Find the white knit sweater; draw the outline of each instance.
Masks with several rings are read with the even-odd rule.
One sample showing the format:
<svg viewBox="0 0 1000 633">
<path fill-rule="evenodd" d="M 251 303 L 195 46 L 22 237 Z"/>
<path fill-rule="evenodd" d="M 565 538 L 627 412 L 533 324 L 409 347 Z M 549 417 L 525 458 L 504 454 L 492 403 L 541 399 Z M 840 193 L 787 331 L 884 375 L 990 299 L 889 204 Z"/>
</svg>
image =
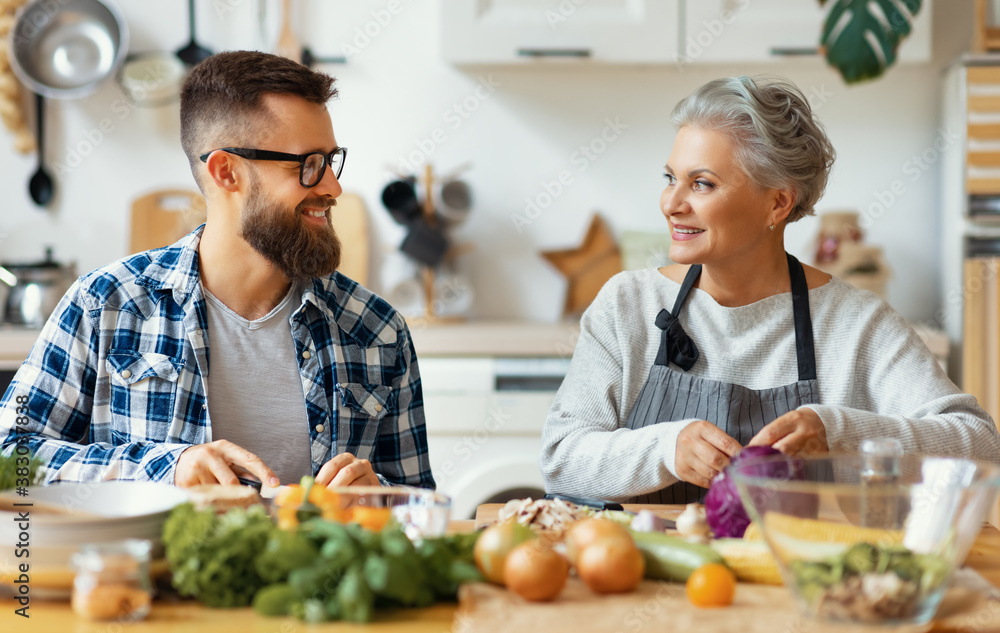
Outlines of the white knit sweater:
<svg viewBox="0 0 1000 633">
<path fill-rule="evenodd" d="M 677 435 L 691 420 L 668 421 L 636 430 L 622 428 L 655 359 L 661 333 L 653 321 L 661 308 L 671 309 L 680 286 L 654 269 L 620 273 L 608 281 L 581 319 L 581 334 L 568 372 L 545 422 L 540 463 L 548 491 L 618 500 L 660 489 L 676 481 L 674 463 Z M 830 452 L 857 452 L 863 438 L 898 437 L 906 453 L 965 457 L 1000 462 L 1000 437 L 992 420 L 971 395 L 964 394 L 949 380 L 923 342 L 906 321 L 877 296 L 835 279 L 809 292 L 821 405 L 808 405 L 824 421 Z M 719 305 L 708 293 L 694 288 L 682 309 L 681 322 L 702 353 L 690 374 L 759 390 L 780 386 L 798 380 L 791 293 L 777 294 L 746 306 L 731 308 Z"/>
</svg>

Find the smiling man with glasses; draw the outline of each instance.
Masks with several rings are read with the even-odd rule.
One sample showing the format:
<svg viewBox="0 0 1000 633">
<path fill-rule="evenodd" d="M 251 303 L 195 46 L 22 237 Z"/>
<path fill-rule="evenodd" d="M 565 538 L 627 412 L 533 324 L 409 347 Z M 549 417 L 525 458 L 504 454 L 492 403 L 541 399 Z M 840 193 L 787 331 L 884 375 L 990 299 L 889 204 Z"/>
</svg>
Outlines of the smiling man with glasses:
<svg viewBox="0 0 1000 633">
<path fill-rule="evenodd" d="M 434 487 L 428 459 L 420 380 L 414 348 L 404 320 L 383 300 L 338 272 L 342 246 L 331 224 L 348 150 L 336 142 L 326 102 L 337 94 L 332 78 L 289 60 L 264 53 L 241 51 L 217 54 L 191 69 L 181 94 L 181 143 L 208 207 L 207 223 L 171 246 L 134 255 L 81 277 L 60 304 L 0 403 L 0 452 L 7 453 L 23 441 L 46 463 L 46 481 L 159 480 L 185 486 L 206 483 L 236 483 L 239 478 L 257 479 L 266 484 L 293 483 L 306 474 L 327 486 L 397 484 Z"/>
</svg>

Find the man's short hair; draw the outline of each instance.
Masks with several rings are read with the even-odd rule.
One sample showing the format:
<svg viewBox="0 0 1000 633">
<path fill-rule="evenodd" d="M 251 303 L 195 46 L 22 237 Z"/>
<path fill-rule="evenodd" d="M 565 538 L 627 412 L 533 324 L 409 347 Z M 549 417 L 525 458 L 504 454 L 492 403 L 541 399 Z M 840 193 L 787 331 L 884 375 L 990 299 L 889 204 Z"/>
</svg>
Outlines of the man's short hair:
<svg viewBox="0 0 1000 633">
<path fill-rule="evenodd" d="M 270 115 L 262 100 L 266 94 L 284 94 L 297 96 L 315 104 L 324 104 L 338 94 L 333 77 L 313 70 L 297 62 L 280 56 L 254 51 L 230 51 L 213 55 L 192 68 L 182 87 L 180 101 L 181 143 L 199 187 L 205 189 L 200 179 L 200 155 L 219 147 L 246 146 L 253 143 L 267 123 Z"/>
</svg>

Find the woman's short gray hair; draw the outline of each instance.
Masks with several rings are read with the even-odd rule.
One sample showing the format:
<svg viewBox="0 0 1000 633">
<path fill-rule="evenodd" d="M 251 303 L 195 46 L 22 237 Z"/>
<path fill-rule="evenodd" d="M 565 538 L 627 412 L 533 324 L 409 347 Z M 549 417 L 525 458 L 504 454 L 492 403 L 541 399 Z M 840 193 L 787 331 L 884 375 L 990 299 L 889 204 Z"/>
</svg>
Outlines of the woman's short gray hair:
<svg viewBox="0 0 1000 633">
<path fill-rule="evenodd" d="M 823 194 L 836 152 L 802 92 L 790 82 L 778 78 L 741 76 L 712 80 L 677 104 L 672 113 L 673 123 L 678 129 L 687 125 L 722 131 L 734 139 L 737 149 L 735 157 L 739 166 L 759 186 L 765 188 L 788 188 L 795 192 L 795 204 L 786 221 L 793 222 L 813 213 L 815 204 Z"/>
</svg>

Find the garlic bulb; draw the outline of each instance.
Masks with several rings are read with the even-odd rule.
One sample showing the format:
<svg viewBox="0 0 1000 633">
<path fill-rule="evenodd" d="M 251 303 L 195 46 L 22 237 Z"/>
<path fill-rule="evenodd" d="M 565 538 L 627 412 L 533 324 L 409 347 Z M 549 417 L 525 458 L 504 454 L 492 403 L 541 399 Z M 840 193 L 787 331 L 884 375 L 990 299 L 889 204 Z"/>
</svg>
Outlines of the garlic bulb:
<svg viewBox="0 0 1000 633">
<path fill-rule="evenodd" d="M 699 542 L 708 542 L 711 536 L 711 532 L 706 517 L 704 508 L 696 503 L 690 503 L 676 520 L 676 529 L 683 536 L 689 540 Z"/>
</svg>

